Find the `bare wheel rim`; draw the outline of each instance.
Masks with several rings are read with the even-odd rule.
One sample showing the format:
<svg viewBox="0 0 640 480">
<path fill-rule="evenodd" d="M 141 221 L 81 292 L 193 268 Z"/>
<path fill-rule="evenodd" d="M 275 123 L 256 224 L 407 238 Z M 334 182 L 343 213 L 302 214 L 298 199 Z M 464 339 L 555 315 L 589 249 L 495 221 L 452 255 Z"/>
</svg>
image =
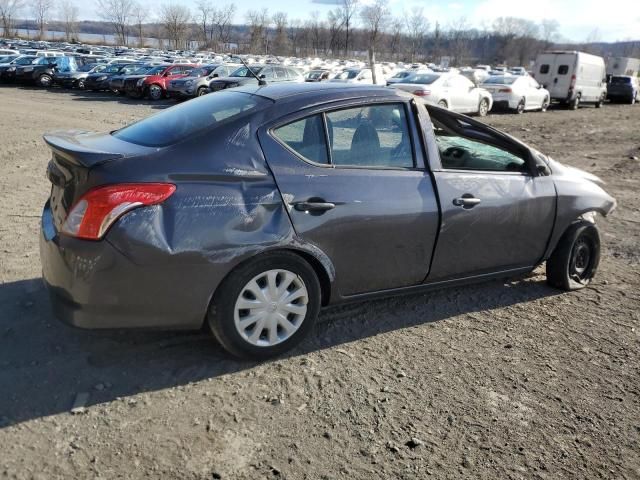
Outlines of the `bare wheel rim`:
<svg viewBox="0 0 640 480">
<path fill-rule="evenodd" d="M 588 240 L 583 237 L 579 237 L 576 241 L 573 247 L 569 267 L 569 274 L 571 278 L 577 282 L 581 283 L 591 278 L 593 267 L 593 259 L 592 246 Z"/>
<path fill-rule="evenodd" d="M 305 319 L 309 300 L 309 294 L 302 278 L 293 272 L 282 269 L 274 269 L 259 274 L 249 281 L 242 289 L 236 301 L 234 309 L 234 324 L 239 335 L 249 344 L 260 347 L 271 347 L 286 341 L 298 331 Z"/>
<path fill-rule="evenodd" d="M 156 85 L 152 85 L 150 88 L 150 95 L 152 99 L 158 99 L 161 97 L 162 93 L 162 91 L 160 87 Z"/>
</svg>

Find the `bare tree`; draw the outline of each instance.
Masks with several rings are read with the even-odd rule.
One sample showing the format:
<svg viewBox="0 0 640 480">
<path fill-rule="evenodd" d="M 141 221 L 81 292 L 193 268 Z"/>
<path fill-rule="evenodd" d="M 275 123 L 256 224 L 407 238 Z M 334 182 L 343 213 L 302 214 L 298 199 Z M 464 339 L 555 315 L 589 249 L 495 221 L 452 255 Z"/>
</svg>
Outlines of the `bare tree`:
<svg viewBox="0 0 640 480">
<path fill-rule="evenodd" d="M 174 49 L 178 49 L 184 47 L 189 29 L 189 23 L 191 20 L 191 13 L 187 6 L 170 3 L 162 6 L 160 13 L 160 23 L 162 24 L 168 40 L 172 43 Z"/>
<path fill-rule="evenodd" d="M 387 26 L 390 15 L 386 0 L 374 0 L 374 2 L 363 7 L 361 13 L 362 23 L 367 35 L 370 67 L 372 71 L 373 83 L 377 84 L 376 65 L 376 52 L 381 34 Z"/>
<path fill-rule="evenodd" d="M 329 39 L 329 48 L 332 54 L 335 55 L 338 53 L 339 49 L 340 39 L 342 32 L 344 24 L 340 9 L 334 9 L 329 12 L 327 16 L 328 29 Z"/>
<path fill-rule="evenodd" d="M 53 7 L 53 0 L 34 0 L 31 6 L 32 10 L 38 30 L 39 39 L 42 40 L 46 37 L 46 28 L 50 13 Z"/>
<path fill-rule="evenodd" d="M 68 42 L 75 38 L 77 34 L 77 28 L 79 9 L 73 2 L 73 0 L 61 0 L 59 7 L 59 16 L 64 28 L 66 41 Z"/>
<path fill-rule="evenodd" d="M 111 24 L 115 34 L 116 40 L 123 45 L 128 45 L 128 27 L 131 20 L 135 4 L 133 0 L 96 0 L 97 10 L 97 15 L 105 21 Z"/>
<path fill-rule="evenodd" d="M 132 17 L 135 22 L 136 28 L 136 34 L 138 38 L 138 45 L 140 48 L 144 47 L 144 22 L 149 18 L 149 12 L 146 6 L 139 2 L 134 5 L 132 12 Z"/>
<path fill-rule="evenodd" d="M 280 55 L 284 55 L 288 54 L 288 45 L 287 28 L 288 18 L 286 13 L 282 12 L 276 12 L 273 16 L 273 22 L 275 26 L 275 36 L 273 44 L 273 49 L 275 53 Z"/>
<path fill-rule="evenodd" d="M 270 23 L 269 13 L 267 8 L 263 8 L 262 10 L 249 10 L 246 15 L 246 19 L 249 27 L 250 35 L 249 47 L 251 54 L 264 53 L 267 49 L 267 30 Z"/>
<path fill-rule="evenodd" d="M 198 22 L 200 35 L 204 44 L 209 44 L 213 39 L 213 19 L 217 9 L 207 0 L 198 0 L 196 3 L 196 21 Z"/>
<path fill-rule="evenodd" d="M 461 65 L 468 54 L 469 33 L 470 27 L 465 17 L 460 17 L 449 24 L 450 53 L 453 58 L 453 63 L 457 66 Z"/>
<path fill-rule="evenodd" d="M 345 39 L 345 56 L 349 56 L 349 49 L 351 28 L 353 25 L 353 20 L 356 13 L 358 9 L 359 0 L 342 0 L 341 8 L 342 24 L 344 25 L 346 34 Z"/>
<path fill-rule="evenodd" d="M 545 48 L 549 48 L 557 39 L 559 34 L 560 25 L 558 21 L 551 19 L 543 19 L 540 24 L 540 30 L 541 38 L 545 44 Z"/>
<path fill-rule="evenodd" d="M 16 17 L 25 5 L 24 0 L 0 0 L 0 21 L 2 25 L 3 35 L 6 39 L 14 36 L 14 24 Z"/>
<path fill-rule="evenodd" d="M 216 38 L 219 47 L 224 49 L 230 40 L 233 22 L 236 12 L 236 5 L 232 3 L 220 7 L 214 10 L 212 22 L 216 33 Z"/>
<path fill-rule="evenodd" d="M 425 38 L 429 30 L 429 23 L 424 14 L 424 8 L 420 7 L 414 7 L 408 15 L 405 15 L 405 20 L 407 31 L 407 35 L 410 42 L 410 47 L 411 61 L 413 62 L 420 48 L 423 46 Z"/>
<path fill-rule="evenodd" d="M 400 51 L 402 44 L 404 30 L 405 26 L 405 21 L 401 18 L 393 18 L 390 24 L 389 49 L 389 53 L 392 58 L 396 57 Z"/>
</svg>

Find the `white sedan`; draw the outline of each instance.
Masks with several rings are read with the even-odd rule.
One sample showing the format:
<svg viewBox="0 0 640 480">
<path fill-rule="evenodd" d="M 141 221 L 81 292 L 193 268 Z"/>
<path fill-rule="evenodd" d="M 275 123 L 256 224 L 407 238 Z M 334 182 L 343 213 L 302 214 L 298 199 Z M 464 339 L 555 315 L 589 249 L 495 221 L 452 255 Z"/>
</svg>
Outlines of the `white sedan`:
<svg viewBox="0 0 640 480">
<path fill-rule="evenodd" d="M 493 102 L 490 92 L 478 87 L 468 79 L 459 74 L 419 73 L 406 78 L 403 82 L 391 86 L 411 93 L 423 99 L 426 103 L 439 106 L 460 113 L 474 113 L 484 117 L 491 110 Z"/>
<path fill-rule="evenodd" d="M 486 80 L 482 85 L 493 97 L 493 101 L 496 108 L 508 109 L 520 114 L 528 110 L 535 110 L 546 111 L 550 104 L 550 92 L 544 88 L 533 78 L 529 76 L 500 76 L 493 76 Z"/>
</svg>

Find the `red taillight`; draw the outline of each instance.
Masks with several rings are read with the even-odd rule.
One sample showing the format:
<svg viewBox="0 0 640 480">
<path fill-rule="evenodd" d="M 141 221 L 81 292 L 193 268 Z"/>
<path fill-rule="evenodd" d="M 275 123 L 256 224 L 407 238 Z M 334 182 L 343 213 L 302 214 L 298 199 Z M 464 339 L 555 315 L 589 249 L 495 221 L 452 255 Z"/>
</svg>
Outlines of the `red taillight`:
<svg viewBox="0 0 640 480">
<path fill-rule="evenodd" d="M 119 184 L 97 187 L 85 193 L 70 211 L 62 228 L 62 232 L 78 238 L 93 240 L 99 240 L 114 222 L 122 215 L 136 207 L 154 205 L 162 202 L 171 196 L 176 189 L 176 185 L 163 183 L 140 183 L 138 184 Z"/>
<path fill-rule="evenodd" d="M 575 87 L 576 79 L 576 75 L 572 75 L 571 80 L 570 89 L 573 89 Z"/>
<path fill-rule="evenodd" d="M 417 90 L 413 92 L 414 95 L 422 97 L 424 96 L 428 96 L 432 93 L 428 90 Z"/>
<path fill-rule="evenodd" d="M 499 93 L 512 93 L 512 89 L 510 88 L 503 88 L 505 89 L 501 89 L 500 88 Z"/>
</svg>

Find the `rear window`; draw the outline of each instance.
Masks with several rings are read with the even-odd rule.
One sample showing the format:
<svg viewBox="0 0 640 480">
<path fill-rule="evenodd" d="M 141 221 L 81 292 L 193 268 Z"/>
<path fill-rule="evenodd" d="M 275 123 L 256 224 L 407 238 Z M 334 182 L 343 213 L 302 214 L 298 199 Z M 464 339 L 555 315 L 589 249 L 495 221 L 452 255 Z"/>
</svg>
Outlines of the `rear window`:
<svg viewBox="0 0 640 480">
<path fill-rule="evenodd" d="M 548 74 L 550 69 L 550 66 L 547 64 L 542 64 L 540 68 L 540 73 L 543 74 Z"/>
<path fill-rule="evenodd" d="M 163 147 L 174 144 L 196 133 L 212 128 L 218 124 L 237 119 L 268 106 L 272 103 L 265 98 L 244 93 L 229 91 L 221 91 L 192 100 L 168 109 L 117 131 L 113 132 L 113 136 L 122 140 L 139 145 L 151 147 Z"/>
<path fill-rule="evenodd" d="M 631 84 L 631 78 L 629 77 L 612 77 L 611 82 L 611 84 Z"/>
<path fill-rule="evenodd" d="M 434 74 L 413 74 L 405 79 L 403 83 L 422 84 L 432 84 L 441 77 L 440 75 Z"/>
<path fill-rule="evenodd" d="M 561 75 L 565 75 L 568 73 L 569 69 L 568 65 L 560 65 L 558 69 L 558 74 Z"/>
<path fill-rule="evenodd" d="M 489 78 L 483 83 L 488 84 L 509 85 L 513 84 L 519 77 L 496 76 L 495 76 Z"/>
</svg>

